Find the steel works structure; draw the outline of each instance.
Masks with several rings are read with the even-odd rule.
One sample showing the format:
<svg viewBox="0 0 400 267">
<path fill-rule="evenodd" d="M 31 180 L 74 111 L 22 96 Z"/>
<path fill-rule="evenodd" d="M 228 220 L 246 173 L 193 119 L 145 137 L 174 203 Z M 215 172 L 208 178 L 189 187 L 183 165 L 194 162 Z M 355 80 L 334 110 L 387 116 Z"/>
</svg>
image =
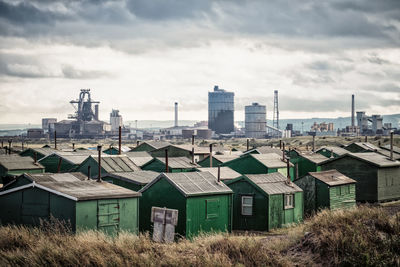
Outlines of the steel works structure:
<svg viewBox="0 0 400 267">
<path fill-rule="evenodd" d="M 213 92 L 208 92 L 208 127 L 213 131 L 218 134 L 228 134 L 234 131 L 234 92 L 228 92 L 223 89 L 221 89 L 216 85 Z"/>
</svg>

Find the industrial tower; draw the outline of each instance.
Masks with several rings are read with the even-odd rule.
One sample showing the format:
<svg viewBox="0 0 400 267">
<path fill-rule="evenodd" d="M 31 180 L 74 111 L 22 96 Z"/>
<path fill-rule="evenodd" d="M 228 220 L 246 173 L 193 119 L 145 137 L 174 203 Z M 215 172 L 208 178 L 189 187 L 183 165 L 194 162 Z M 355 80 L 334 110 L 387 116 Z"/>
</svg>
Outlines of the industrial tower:
<svg viewBox="0 0 400 267">
<path fill-rule="evenodd" d="M 279 115 L 278 98 L 278 90 L 275 90 L 274 93 L 274 103 L 273 120 L 273 127 L 276 127 L 274 128 L 279 129 Z"/>
</svg>

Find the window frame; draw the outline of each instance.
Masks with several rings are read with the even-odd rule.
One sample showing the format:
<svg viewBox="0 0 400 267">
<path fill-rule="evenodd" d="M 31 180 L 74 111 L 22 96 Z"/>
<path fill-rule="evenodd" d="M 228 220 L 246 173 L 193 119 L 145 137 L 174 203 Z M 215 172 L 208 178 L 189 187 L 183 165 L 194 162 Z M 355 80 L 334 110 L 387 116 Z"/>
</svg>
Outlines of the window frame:
<svg viewBox="0 0 400 267">
<path fill-rule="evenodd" d="M 287 194 L 284 194 L 284 207 L 285 211 L 287 209 L 291 209 L 295 208 L 295 194 L 291 193 Z M 286 200 L 291 199 L 291 202 L 288 206 L 288 201 Z"/>
<path fill-rule="evenodd" d="M 241 215 L 244 216 L 253 216 L 254 212 L 253 213 L 254 201 L 254 196 L 252 195 L 241 195 Z M 250 207 L 251 209 L 251 214 L 245 214 L 244 212 L 244 208 L 246 207 Z M 245 198 L 250 199 L 251 199 L 251 205 L 249 204 L 244 204 L 244 199 L 247 199 Z"/>
</svg>

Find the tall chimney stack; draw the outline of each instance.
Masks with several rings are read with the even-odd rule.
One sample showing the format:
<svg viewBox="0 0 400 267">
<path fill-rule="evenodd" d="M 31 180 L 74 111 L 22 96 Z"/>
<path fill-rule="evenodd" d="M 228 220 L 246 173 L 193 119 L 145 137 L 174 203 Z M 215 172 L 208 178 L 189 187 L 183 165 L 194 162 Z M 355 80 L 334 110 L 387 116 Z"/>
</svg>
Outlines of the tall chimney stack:
<svg viewBox="0 0 400 267">
<path fill-rule="evenodd" d="M 95 120 L 97 120 L 98 122 L 99 118 L 99 106 L 97 103 L 95 106 L 95 115 L 94 113 Z"/>
<path fill-rule="evenodd" d="M 351 126 L 354 127 L 355 125 L 355 109 L 354 98 L 354 94 L 352 94 L 352 103 L 351 118 Z"/>
<path fill-rule="evenodd" d="M 178 127 L 178 102 L 175 102 L 175 120 L 174 127 Z"/>
</svg>

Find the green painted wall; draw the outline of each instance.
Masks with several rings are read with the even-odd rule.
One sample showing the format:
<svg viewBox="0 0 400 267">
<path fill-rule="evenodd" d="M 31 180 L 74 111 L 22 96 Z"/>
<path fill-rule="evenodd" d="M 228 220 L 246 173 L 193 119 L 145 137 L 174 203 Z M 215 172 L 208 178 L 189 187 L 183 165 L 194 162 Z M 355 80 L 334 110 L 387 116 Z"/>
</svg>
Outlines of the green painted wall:
<svg viewBox="0 0 400 267">
<path fill-rule="evenodd" d="M 398 167 L 393 167 L 389 168 L 382 168 L 378 170 L 378 184 L 377 182 L 378 190 L 378 201 L 386 201 L 391 200 L 400 199 L 400 168 Z"/>
<path fill-rule="evenodd" d="M 80 172 L 86 175 L 88 175 L 88 166 L 91 166 L 91 177 L 97 177 L 98 175 L 98 165 L 97 161 L 90 157 L 89 157 L 77 167 L 76 168 L 75 172 Z M 107 172 L 102 167 L 102 174 L 106 174 Z"/>
<path fill-rule="evenodd" d="M 316 209 L 319 209 L 330 208 L 330 193 L 329 186 L 322 182 L 317 179 L 315 180 L 316 192 Z"/>
<path fill-rule="evenodd" d="M 294 208 L 284 209 L 284 194 L 269 195 L 269 204 L 268 211 L 270 215 L 269 218 L 269 225 L 268 230 L 276 228 L 280 228 L 289 224 L 301 222 L 303 219 L 304 209 L 303 196 L 303 192 L 295 192 L 294 195 Z"/>
<path fill-rule="evenodd" d="M 330 187 L 329 190 L 330 206 L 328 207 L 332 210 L 343 209 L 351 208 L 356 206 L 355 195 L 355 184 L 348 184 L 344 185 L 341 185 Z"/>
<path fill-rule="evenodd" d="M 269 230 L 282 227 L 284 218 L 283 217 L 283 197 L 282 193 L 277 195 L 269 195 L 268 200 L 269 204 L 268 209 L 268 215 L 269 213 L 268 220 L 268 230 Z"/>
<path fill-rule="evenodd" d="M 46 172 L 57 173 L 59 161 L 60 157 L 55 155 L 50 155 L 52 156 L 49 156 L 40 161 L 39 163 L 45 167 L 45 170 Z M 71 170 L 72 168 L 76 168 L 78 165 L 73 164 L 65 160 L 62 160 L 61 163 L 60 169 L 60 173 L 67 172 Z"/>
<path fill-rule="evenodd" d="M 203 167 L 210 167 L 210 160 L 208 157 L 204 159 L 196 163 L 199 165 Z M 212 163 L 213 167 L 216 167 L 223 163 L 222 162 L 218 160 L 214 157 L 212 159 Z"/>
<path fill-rule="evenodd" d="M 268 231 L 268 199 L 264 193 L 263 193 L 257 188 L 246 180 L 242 178 L 242 179 L 233 182 L 228 184 L 234 193 L 233 198 L 233 226 L 232 224 L 234 230 L 243 230 Z M 251 216 L 242 215 L 242 206 L 241 202 L 242 196 L 253 196 L 253 208 Z"/>
<path fill-rule="evenodd" d="M 202 232 L 217 232 L 232 231 L 231 219 L 232 199 L 231 195 L 210 195 L 211 196 L 188 197 L 186 204 L 186 236 L 190 238 Z"/>
<path fill-rule="evenodd" d="M 356 200 L 364 202 L 378 202 L 378 184 L 378 168 L 373 165 L 360 160 L 358 160 L 349 156 L 343 156 L 343 157 L 330 161 L 322 165 L 322 170 L 328 170 L 335 169 L 341 173 L 355 180 L 356 180 Z"/>
<path fill-rule="evenodd" d="M 191 159 L 191 152 L 178 147 L 172 146 L 168 146 L 168 156 L 171 157 L 186 157 L 190 159 Z M 165 157 L 165 149 L 167 148 L 160 148 L 162 149 L 154 150 L 153 150 L 150 152 L 151 156 L 156 157 Z"/>
<path fill-rule="evenodd" d="M 268 173 L 268 168 L 262 164 L 250 155 L 248 155 L 223 163 L 222 166 L 227 166 L 239 173 L 242 174 L 263 174 Z"/>
<path fill-rule="evenodd" d="M 139 229 L 141 231 L 152 231 L 151 214 L 151 209 L 153 206 L 158 207 L 164 207 L 178 210 L 178 223 L 176 228 L 176 232 L 183 236 L 186 236 L 186 198 L 173 186 L 165 179 L 160 179 L 149 188 L 146 191 L 142 192 L 142 196 L 140 200 L 139 210 L 140 208 Z"/>
<path fill-rule="evenodd" d="M 311 176 L 308 175 L 304 176 L 304 177 L 294 181 L 294 183 L 300 187 L 303 191 L 304 200 L 304 212 L 307 214 L 312 214 L 316 209 L 316 191 L 315 178 Z"/>
<path fill-rule="evenodd" d="M 321 168 L 317 168 L 321 166 L 319 166 L 315 163 L 307 159 L 300 156 L 299 157 L 297 161 L 298 165 L 298 169 L 299 177 L 300 178 L 304 176 L 309 172 L 316 172 L 321 170 Z"/>
<path fill-rule="evenodd" d="M 76 217 L 75 215 L 76 220 L 75 225 L 76 223 L 76 231 L 83 231 L 93 229 L 97 229 L 97 200 L 90 200 L 88 201 L 81 201 L 76 203 Z"/>
</svg>

